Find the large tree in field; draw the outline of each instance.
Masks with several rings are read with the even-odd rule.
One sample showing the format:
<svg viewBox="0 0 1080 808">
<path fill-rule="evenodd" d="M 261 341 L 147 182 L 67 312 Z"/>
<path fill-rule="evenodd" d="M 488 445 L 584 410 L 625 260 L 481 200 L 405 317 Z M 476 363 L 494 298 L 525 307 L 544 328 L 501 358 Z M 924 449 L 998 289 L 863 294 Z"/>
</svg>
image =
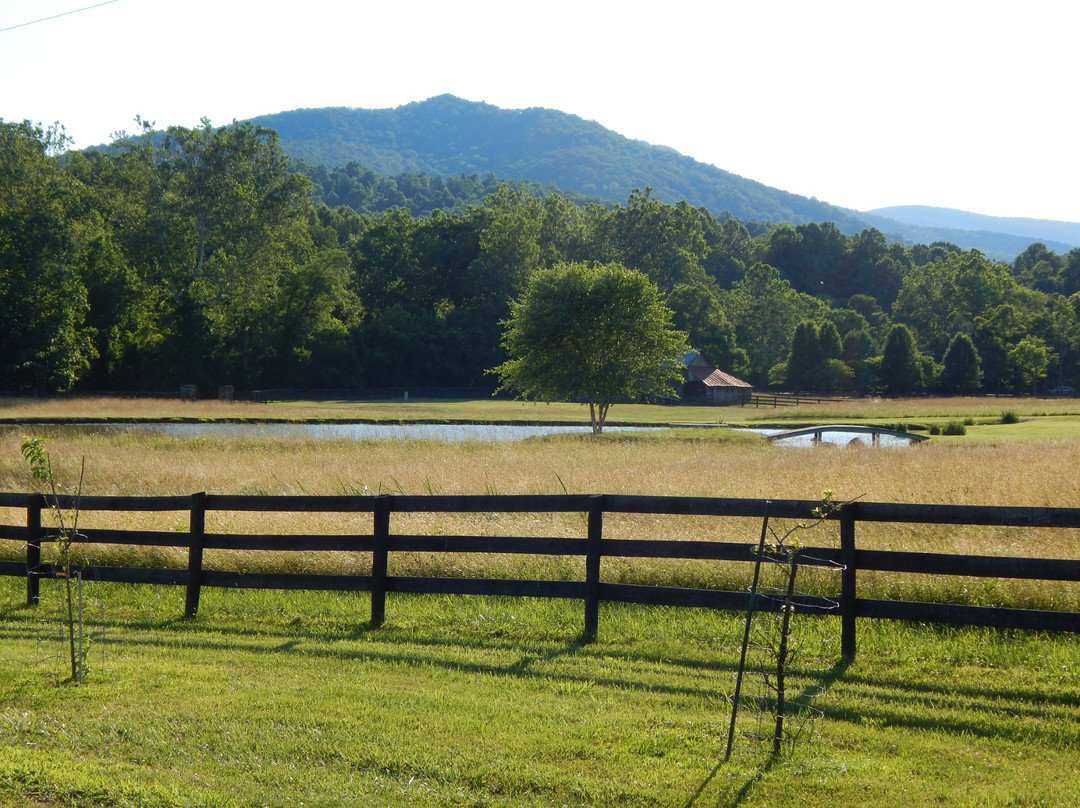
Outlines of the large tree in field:
<svg viewBox="0 0 1080 808">
<path fill-rule="evenodd" d="M 493 370 L 500 377 L 500 388 L 545 401 L 584 400 L 589 406 L 593 433 L 601 433 L 611 405 L 619 400 L 670 392 L 682 368 L 681 356 L 688 348 L 685 334 L 671 327 L 671 311 L 662 303 L 659 290 L 644 274 L 617 264 L 593 265 L 566 263 L 533 273 L 522 296 L 511 303 L 511 311 L 502 340 L 510 358 Z"/>
</svg>

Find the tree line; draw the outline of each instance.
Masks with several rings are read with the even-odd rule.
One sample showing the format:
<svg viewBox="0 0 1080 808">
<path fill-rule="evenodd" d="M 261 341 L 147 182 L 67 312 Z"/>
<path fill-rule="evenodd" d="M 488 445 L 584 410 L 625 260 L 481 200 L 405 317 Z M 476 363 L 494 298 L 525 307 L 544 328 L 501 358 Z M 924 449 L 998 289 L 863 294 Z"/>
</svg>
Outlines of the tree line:
<svg viewBox="0 0 1080 808">
<path fill-rule="evenodd" d="M 491 369 L 508 361 L 502 337 L 511 308 L 536 272 L 566 263 L 615 264 L 642 272 L 656 286 L 676 328 L 720 367 L 760 387 L 819 392 L 1026 392 L 1080 381 L 1080 249 L 1062 256 L 1034 243 L 1010 265 L 949 244 L 901 245 L 870 229 L 849 237 L 828 222 L 796 225 L 746 222 L 684 203 L 664 204 L 647 189 L 633 191 L 624 205 L 605 205 L 534 187 L 400 175 L 390 185 L 357 166 L 342 170 L 290 165 L 274 131 L 248 123 L 213 128 L 206 120 L 198 127 L 122 135 L 106 150 L 72 151 L 62 129 L 0 122 L 0 299 L 6 318 L 0 337 L 0 390 L 42 392 L 72 390 L 162 391 L 188 384 L 239 388 L 495 387 Z M 446 209 L 430 206 L 465 195 L 474 201 Z"/>
</svg>

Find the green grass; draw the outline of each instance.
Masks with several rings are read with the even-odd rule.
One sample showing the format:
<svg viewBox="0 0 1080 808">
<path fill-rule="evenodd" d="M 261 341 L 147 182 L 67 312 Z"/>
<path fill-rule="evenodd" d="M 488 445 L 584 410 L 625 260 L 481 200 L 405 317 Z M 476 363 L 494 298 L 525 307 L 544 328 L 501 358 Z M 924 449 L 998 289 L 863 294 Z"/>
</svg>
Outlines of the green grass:
<svg viewBox="0 0 1080 808">
<path fill-rule="evenodd" d="M 0 579 L 0 805 L 206 806 L 351 805 L 410 806 L 717 806 L 1076 805 L 1080 784 L 1080 651 L 1075 637 L 860 622 L 860 654 L 850 666 L 837 665 L 835 619 L 800 618 L 798 634 L 807 652 L 794 680 L 798 689 L 824 684 L 828 692 L 815 703 L 825 714 L 785 756 L 771 763 L 758 745 L 741 740 L 730 762 L 722 763 L 742 622 L 732 614 L 613 605 L 601 609 L 599 639 L 582 644 L 580 603 L 526 600 L 391 596 L 384 628 L 367 628 L 368 599 L 361 595 L 206 591 L 197 622 L 178 621 L 182 589 L 94 585 L 105 628 L 92 659 L 97 666 L 83 688 L 55 685 L 56 650 L 48 603 L 33 610 L 21 606 L 22 582 Z"/>
</svg>

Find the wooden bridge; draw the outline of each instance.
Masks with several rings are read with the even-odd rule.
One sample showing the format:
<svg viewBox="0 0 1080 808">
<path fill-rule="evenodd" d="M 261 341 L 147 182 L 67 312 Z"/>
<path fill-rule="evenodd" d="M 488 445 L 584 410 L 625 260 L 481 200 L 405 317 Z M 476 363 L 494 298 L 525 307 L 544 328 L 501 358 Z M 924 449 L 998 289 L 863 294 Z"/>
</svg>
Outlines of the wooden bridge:
<svg viewBox="0 0 1080 808">
<path fill-rule="evenodd" d="M 865 425 L 821 425 L 785 431 L 768 436 L 771 441 L 810 435 L 815 443 L 820 443 L 824 433 L 849 433 L 870 434 L 872 438 L 872 445 L 879 445 L 882 435 L 908 440 L 912 442 L 916 442 L 928 440 L 928 436 L 881 427 Z"/>
</svg>

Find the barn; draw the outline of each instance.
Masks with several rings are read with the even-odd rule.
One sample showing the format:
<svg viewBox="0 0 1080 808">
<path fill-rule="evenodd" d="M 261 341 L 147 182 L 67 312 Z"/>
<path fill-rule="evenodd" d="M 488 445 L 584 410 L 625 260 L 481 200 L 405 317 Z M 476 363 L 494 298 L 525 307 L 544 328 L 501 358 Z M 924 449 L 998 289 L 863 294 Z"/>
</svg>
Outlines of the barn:
<svg viewBox="0 0 1080 808">
<path fill-rule="evenodd" d="M 688 404 L 728 405 L 748 403 L 753 389 L 752 385 L 718 369 L 706 356 L 694 350 L 683 356 L 685 368 L 680 400 Z"/>
</svg>

